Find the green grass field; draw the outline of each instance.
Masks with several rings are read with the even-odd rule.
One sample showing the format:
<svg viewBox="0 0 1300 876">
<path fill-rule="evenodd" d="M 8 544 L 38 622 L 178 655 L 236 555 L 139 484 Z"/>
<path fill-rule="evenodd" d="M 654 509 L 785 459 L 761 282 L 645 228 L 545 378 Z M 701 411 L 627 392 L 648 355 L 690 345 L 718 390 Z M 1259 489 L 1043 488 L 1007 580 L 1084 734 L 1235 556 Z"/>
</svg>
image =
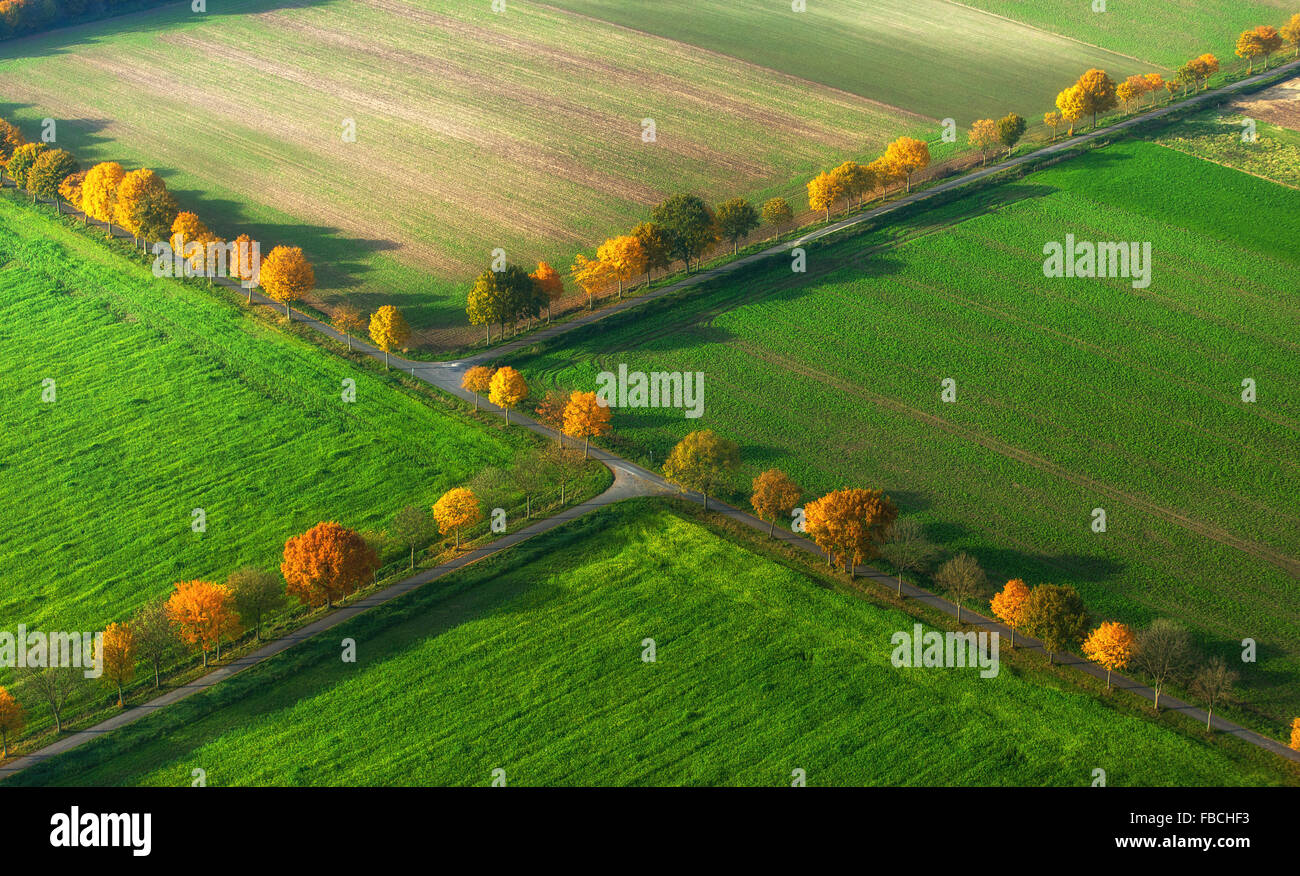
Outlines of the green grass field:
<svg viewBox="0 0 1300 876">
<path fill-rule="evenodd" d="M 1125 142 L 913 218 L 888 233 L 916 235 L 902 244 L 879 232 L 809 249 L 808 274 L 793 274 L 783 258 L 572 335 L 563 347 L 514 360 L 534 383 L 593 389 L 600 370 L 702 371 L 706 378 L 704 417 L 693 421 L 672 410 L 616 410 L 614 447 L 654 465 L 690 429 L 713 427 L 741 443 L 743 464 L 732 496 L 746 502 L 751 477 L 770 466 L 783 467 L 814 496 L 845 485 L 882 487 L 949 549 L 974 552 L 997 583 L 1013 576 L 1077 585 L 1096 616 L 1143 624 L 1157 616 L 1179 617 L 1198 629 L 1208 646 L 1227 654 L 1246 636 L 1260 643 L 1260 663 L 1243 668 L 1250 706 L 1275 720 L 1300 712 L 1300 520 L 1293 499 L 1300 487 L 1300 346 L 1297 342 L 1300 193 L 1153 144 Z M 1071 233 L 1081 240 L 1151 241 L 1154 265 L 1151 287 L 1134 290 L 1128 280 L 1045 279 L 1042 247 Z M 1091 531 L 1092 511 L 1101 506 L 1109 517 L 1105 534 Z M 1242 379 L 1257 381 L 1259 402 L 1242 403 Z M 941 380 L 956 380 L 957 403 L 940 401 Z"/>
<path fill-rule="evenodd" d="M 1157 140 L 1162 145 L 1300 189 L 1300 132 L 1261 120 L 1255 120 L 1257 141 L 1250 143 L 1242 141 L 1244 115 L 1241 111 L 1216 109 L 1199 114 L 1178 127 L 1174 132 Z"/>
<path fill-rule="evenodd" d="M 1094 12 L 1092 0 L 1076 3 L 1057 0 L 962 0 L 962 5 L 977 8 L 1168 67 L 1175 68 L 1190 58 L 1205 52 L 1216 54 L 1221 61 L 1236 60 L 1233 54 L 1236 38 L 1242 31 L 1263 24 L 1281 27 L 1297 9 L 1289 0 L 1127 0 L 1107 0 L 1105 12 Z"/>
<path fill-rule="evenodd" d="M 737 0 L 654 0 L 645 3 L 622 0 L 552 0 L 551 5 L 714 51 L 939 119 L 953 117 L 963 127 L 979 117 L 998 117 L 1015 110 L 1033 122 L 1051 107 L 1057 93 L 1091 66 L 1102 66 L 1116 76 L 1139 72 L 1140 63 L 1098 46 L 1082 45 L 1048 29 L 1040 30 L 943 0 L 843 0 L 807 3 L 807 12 L 794 13 L 789 2 L 754 3 Z"/>
<path fill-rule="evenodd" d="M 327 307 L 346 297 L 367 311 L 388 301 L 404 306 L 423 343 L 445 348 L 476 339 L 462 309 L 470 284 L 500 246 L 511 261 L 531 268 L 540 257 L 567 269 L 574 254 L 632 226 L 663 196 L 685 188 L 715 201 L 741 193 L 757 199 L 798 193 L 809 176 L 850 156 L 865 156 L 899 133 L 931 133 L 938 123 L 863 98 L 648 35 L 639 35 L 522 0 L 497 15 L 481 0 L 333 0 L 287 5 L 274 0 L 228 0 L 198 17 L 185 4 L 20 41 L 0 67 L 0 115 L 17 118 L 33 138 L 46 116 L 58 120 L 58 142 L 86 161 L 110 159 L 157 168 L 184 203 L 230 239 L 245 228 L 260 241 L 301 245 L 318 266 L 319 300 Z M 656 141 L 642 142 L 642 119 L 655 120 Z M 356 142 L 344 142 L 344 119 L 355 121 Z"/>
<path fill-rule="evenodd" d="M 890 662 L 892 632 L 912 629 L 912 618 L 827 588 L 806 574 L 758 554 L 658 505 L 640 500 L 590 516 L 390 603 L 212 689 L 15 777 L 21 784 L 189 785 L 193 768 L 202 768 L 211 785 L 487 785 L 498 768 L 510 785 L 784 785 L 802 768 L 810 785 L 1089 785 L 1095 768 L 1106 769 L 1108 784 L 1279 784 L 1297 780 L 1278 759 L 1229 740 L 1211 746 L 1189 723 L 1168 714 L 1160 723 L 1110 706 L 1034 668 L 1004 664 L 997 678 L 983 679 L 969 670 L 895 669 Z M 358 662 L 341 663 L 337 643 L 343 635 L 357 640 Z M 656 662 L 642 662 L 645 638 L 655 639 Z"/>
<path fill-rule="evenodd" d="M 126 616 L 146 599 L 168 591 L 176 580 L 222 578 L 244 563 L 277 569 L 284 540 L 322 520 L 335 519 L 356 529 L 382 528 L 404 503 L 431 504 L 443 491 L 491 465 L 508 469 L 529 439 L 522 431 L 487 428 L 394 389 L 368 371 L 322 351 L 196 287 L 153 278 L 148 269 L 109 249 L 96 238 L 0 197 L 0 357 L 6 364 L 0 383 L 0 414 L 6 427 L 0 439 L 0 563 L 5 571 L 0 598 L 0 629 L 93 630 Z M 206 511 L 206 533 L 190 530 L 195 507 Z M 342 402 L 343 379 L 356 381 L 356 402 Z M 55 401 L 42 402 L 43 380 L 54 380 Z"/>
</svg>

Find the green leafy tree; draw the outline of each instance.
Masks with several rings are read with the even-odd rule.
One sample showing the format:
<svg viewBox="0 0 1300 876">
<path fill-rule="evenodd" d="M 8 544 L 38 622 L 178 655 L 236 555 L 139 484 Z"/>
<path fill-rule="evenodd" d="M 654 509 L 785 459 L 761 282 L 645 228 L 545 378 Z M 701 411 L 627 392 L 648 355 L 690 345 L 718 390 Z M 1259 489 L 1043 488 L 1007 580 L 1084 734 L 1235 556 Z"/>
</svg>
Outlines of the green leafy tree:
<svg viewBox="0 0 1300 876">
<path fill-rule="evenodd" d="M 693 490 L 701 493 L 704 497 L 704 505 L 707 510 L 709 496 L 721 485 L 725 484 L 739 466 L 739 446 L 734 442 L 719 435 L 709 428 L 690 433 L 673 448 L 663 466 L 664 477 L 684 491 Z"/>
<path fill-rule="evenodd" d="M 715 218 L 707 203 L 697 196 L 690 194 L 678 194 L 667 199 L 652 209 L 651 219 L 663 232 L 667 241 L 669 256 L 683 260 L 689 273 L 691 260 L 700 258 L 717 239 Z"/>
<path fill-rule="evenodd" d="M 1053 659 L 1054 652 L 1063 650 L 1083 638 L 1086 633 L 1088 616 L 1082 600 L 1074 588 L 1067 585 L 1042 584 L 1031 590 L 1022 610 L 1022 628 L 1024 632 L 1039 639 L 1048 653 L 1050 663 Z"/>
<path fill-rule="evenodd" d="M 78 171 L 78 164 L 72 154 L 62 149 L 50 149 L 40 154 L 28 173 L 28 188 L 35 197 L 51 200 L 55 203 L 57 209 L 61 214 L 60 185 L 68 176 Z"/>
<path fill-rule="evenodd" d="M 718 205 L 716 217 L 717 224 L 722 236 L 732 243 L 734 255 L 738 250 L 738 241 L 746 236 L 760 224 L 760 219 L 757 211 L 747 199 L 737 197 Z"/>
</svg>

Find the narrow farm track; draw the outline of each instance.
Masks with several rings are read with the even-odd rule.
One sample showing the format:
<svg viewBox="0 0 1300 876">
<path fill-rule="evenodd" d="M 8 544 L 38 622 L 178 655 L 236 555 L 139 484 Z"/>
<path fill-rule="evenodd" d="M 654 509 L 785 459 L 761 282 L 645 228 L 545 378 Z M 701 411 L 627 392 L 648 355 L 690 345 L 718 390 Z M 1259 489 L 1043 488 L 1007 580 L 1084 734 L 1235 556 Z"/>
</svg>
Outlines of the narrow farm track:
<svg viewBox="0 0 1300 876">
<path fill-rule="evenodd" d="M 140 719 L 264 661 L 367 610 L 599 508 L 636 496 L 678 494 L 678 489 L 656 473 L 596 446 L 589 454 L 610 467 L 615 481 L 601 496 L 547 518 L 337 610 L 264 647 L 146 703 L 0 766 L 0 780 Z M 1216 95 L 1240 90 L 1280 72 L 1300 69 L 1299 60 L 1182 103 L 1153 111 L 912 194 L 890 204 L 852 216 L 804 236 L 697 274 L 680 282 L 532 334 L 462 360 L 447 362 L 417 362 L 386 354 L 369 344 L 352 338 L 350 346 L 378 361 L 386 361 L 412 376 L 468 402 L 475 397 L 459 387 L 462 375 L 472 365 L 498 358 L 665 295 L 706 282 L 764 258 L 772 257 L 957 187 L 1164 115 Z M 903 595 L 956 618 L 959 609 L 968 627 L 1010 635 L 1011 629 L 981 614 L 959 607 L 931 592 L 896 579 L 868 566 L 859 566 L 853 574 L 884 587 L 900 589 Z M 1300 753 L 1277 741 L 1165 694 L 1160 697 L 1166 710 L 1174 711 L 1282 757 L 1300 764 Z M 683 496 L 754 530 L 767 533 L 768 523 L 731 506 L 691 492 Z M 486 410 L 501 413 L 511 421 L 551 440 L 559 438 L 553 429 L 526 416 L 506 413 L 489 402 L 480 402 Z M 824 552 L 803 535 L 783 530 L 775 538 L 809 555 L 826 560 Z M 1112 673 L 1111 684 L 1154 703 L 1157 694 L 1149 685 Z M 330 326 L 302 313 L 290 317 L 343 345 L 349 339 Z M 1100 679 L 1106 676 L 1105 670 L 1072 654 L 1057 653 L 1060 662 Z M 1019 637 L 1019 648 L 1046 653 L 1041 642 L 1023 635 Z M 251 300 L 274 309 L 279 305 L 255 291 Z M 1152 514 L 1164 510 L 1150 506 Z"/>
</svg>

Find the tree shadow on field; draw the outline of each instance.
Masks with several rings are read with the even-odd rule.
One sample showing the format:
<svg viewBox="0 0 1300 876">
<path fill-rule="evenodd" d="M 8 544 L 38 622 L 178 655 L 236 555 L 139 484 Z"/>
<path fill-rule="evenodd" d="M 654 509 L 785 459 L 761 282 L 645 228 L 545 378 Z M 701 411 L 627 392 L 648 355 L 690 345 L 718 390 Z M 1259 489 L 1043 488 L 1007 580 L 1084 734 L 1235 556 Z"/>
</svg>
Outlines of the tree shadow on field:
<svg viewBox="0 0 1300 876">
<path fill-rule="evenodd" d="M 124 36 L 142 36 L 176 30 L 208 19 L 262 13 L 276 10 L 343 4 L 347 0 L 207 0 L 205 12 L 193 12 L 192 0 L 177 2 L 146 6 L 135 11 L 96 19 L 40 33 L 0 41 L 0 60 L 40 57 L 75 52 L 109 42 Z"/>
</svg>

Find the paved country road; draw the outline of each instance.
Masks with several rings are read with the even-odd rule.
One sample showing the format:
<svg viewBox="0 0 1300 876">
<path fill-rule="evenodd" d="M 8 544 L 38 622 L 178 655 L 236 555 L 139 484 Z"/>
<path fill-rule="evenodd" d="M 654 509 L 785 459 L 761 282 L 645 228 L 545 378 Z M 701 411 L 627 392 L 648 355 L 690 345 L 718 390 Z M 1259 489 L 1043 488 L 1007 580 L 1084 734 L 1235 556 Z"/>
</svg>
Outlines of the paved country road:
<svg viewBox="0 0 1300 876">
<path fill-rule="evenodd" d="M 567 509 L 342 608 L 200 678 L 84 730 L 75 731 L 44 748 L 0 766 L 0 780 L 92 740 L 205 689 L 363 612 L 463 567 L 568 522 L 591 511 L 634 496 L 678 494 L 698 503 L 704 500 L 698 493 L 681 493 L 659 475 L 604 449 L 592 446 L 590 455 L 606 464 L 614 473 L 614 483 L 601 495 L 581 505 Z M 468 402 L 475 397 L 459 387 L 464 372 L 474 364 L 492 360 L 651 300 L 706 281 L 917 202 L 1002 171 L 1074 147 L 1224 94 L 1238 91 L 1282 72 L 1300 70 L 1299 60 L 1176 104 L 1158 109 L 907 195 L 893 203 L 860 213 L 793 240 L 695 274 L 679 282 L 534 333 L 464 359 L 450 362 L 417 362 L 389 354 L 390 365 Z M 1277 741 L 1219 717 L 1212 718 L 1213 728 L 1300 764 L 1300 753 Z M 957 615 L 956 605 L 926 590 L 904 582 L 902 594 L 951 616 Z M 709 509 L 765 534 L 769 524 L 724 503 L 710 499 Z M 1163 693 L 1163 709 L 1180 712 L 1203 726 L 1207 719 L 1206 711 Z M 349 340 L 327 323 L 296 312 L 291 318 L 344 345 Z M 1118 674 L 1112 674 L 1112 685 L 1154 702 L 1155 692 L 1151 687 Z M 822 560 L 825 553 L 804 536 L 782 530 L 776 538 Z M 968 627 L 1010 635 L 1009 627 L 963 608 Z M 1070 653 L 1057 653 L 1058 662 L 1103 679 L 1106 671 Z M 555 441 L 555 430 L 521 414 L 511 413 L 511 422 Z M 896 589 L 897 580 L 865 565 L 855 570 L 859 577 Z M 385 361 L 384 353 L 366 342 L 353 337 L 351 347 L 379 361 Z M 1045 653 L 1040 641 L 1018 635 L 1018 648 Z M 278 309 L 280 305 L 253 291 L 252 301 Z M 481 400 L 483 409 L 500 413 L 502 409 Z"/>
</svg>

